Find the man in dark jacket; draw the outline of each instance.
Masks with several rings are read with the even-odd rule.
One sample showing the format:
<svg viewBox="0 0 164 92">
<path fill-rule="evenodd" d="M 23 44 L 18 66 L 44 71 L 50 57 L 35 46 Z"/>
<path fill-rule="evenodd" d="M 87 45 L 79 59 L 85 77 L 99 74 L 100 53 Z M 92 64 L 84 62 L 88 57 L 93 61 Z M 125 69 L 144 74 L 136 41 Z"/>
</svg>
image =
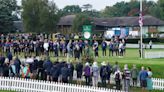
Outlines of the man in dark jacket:
<svg viewBox="0 0 164 92">
<path fill-rule="evenodd" d="M 52 80 L 56 82 L 58 82 L 59 72 L 60 72 L 59 69 L 59 65 L 58 67 L 59 63 L 60 62 L 55 62 L 52 68 L 51 69 Z"/>
<path fill-rule="evenodd" d="M 79 61 L 76 65 L 77 77 L 77 84 L 81 84 L 81 81 L 83 69 L 83 64 L 80 62 Z"/>
<path fill-rule="evenodd" d="M 71 83 L 73 79 L 74 67 L 74 66 L 72 62 L 70 62 L 69 64 L 68 62 L 68 66 L 67 64 L 69 71 L 69 80 Z"/>
<path fill-rule="evenodd" d="M 44 72 L 43 65 L 44 61 L 41 59 L 40 61 L 39 59 L 38 66 L 38 70 L 37 79 L 41 78 L 39 79 L 43 80 L 44 76 Z"/>
<path fill-rule="evenodd" d="M 107 67 L 105 62 L 103 62 L 101 67 L 100 68 L 100 75 L 102 83 L 102 86 L 105 87 L 106 87 L 106 83 L 108 72 L 107 71 Z"/>
<path fill-rule="evenodd" d="M 62 82 L 64 83 L 68 83 L 69 70 L 67 67 L 67 64 L 64 64 L 64 66 L 61 70 Z"/>
<path fill-rule="evenodd" d="M 4 75 L 3 74 L 3 66 L 5 61 L 5 57 L 1 54 L 0 55 L 0 76 Z"/>
<path fill-rule="evenodd" d="M 20 73 L 21 66 L 20 68 L 21 64 L 21 63 L 18 57 L 16 57 L 14 61 L 14 64 L 16 68 L 16 76 L 19 77 Z"/>
<path fill-rule="evenodd" d="M 50 72 L 53 65 L 51 61 L 48 59 L 44 62 L 43 67 L 45 70 L 46 77 L 47 79 L 45 80 L 49 81 L 50 79 Z"/>
<path fill-rule="evenodd" d="M 102 56 L 106 56 L 106 52 L 107 44 L 104 40 L 101 45 L 102 47 Z"/>
</svg>

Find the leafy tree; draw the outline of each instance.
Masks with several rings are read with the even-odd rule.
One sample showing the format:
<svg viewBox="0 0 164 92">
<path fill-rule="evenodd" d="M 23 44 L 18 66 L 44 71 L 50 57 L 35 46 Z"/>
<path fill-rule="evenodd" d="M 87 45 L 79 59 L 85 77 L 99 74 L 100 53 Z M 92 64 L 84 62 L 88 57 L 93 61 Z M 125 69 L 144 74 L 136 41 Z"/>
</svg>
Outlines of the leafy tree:
<svg viewBox="0 0 164 92">
<path fill-rule="evenodd" d="M 69 6 L 65 6 L 62 11 L 63 13 L 63 15 L 67 15 L 81 13 L 82 11 L 82 9 L 78 6 L 80 5 L 67 5 Z"/>
<path fill-rule="evenodd" d="M 73 27 L 72 28 L 74 32 L 81 32 L 83 24 L 84 25 L 91 25 L 92 23 L 92 19 L 87 15 L 83 13 L 79 13 L 81 14 L 77 14 L 76 17 L 73 22 Z"/>
<path fill-rule="evenodd" d="M 161 19 L 164 20 L 164 0 L 158 0 L 158 4 L 160 12 Z"/>
<path fill-rule="evenodd" d="M 22 0 L 22 4 L 23 10 L 22 14 L 23 20 L 25 31 L 36 32 L 50 32 L 55 31 L 55 26 L 57 23 L 59 18 L 58 14 L 58 10 L 54 2 L 50 2 L 47 0 Z"/>
<path fill-rule="evenodd" d="M 15 29 L 13 25 L 13 21 L 14 17 L 12 13 L 15 11 L 16 11 L 17 7 L 16 0 L 0 0 L 0 33 L 6 33 L 16 31 L 13 29 Z"/>
</svg>

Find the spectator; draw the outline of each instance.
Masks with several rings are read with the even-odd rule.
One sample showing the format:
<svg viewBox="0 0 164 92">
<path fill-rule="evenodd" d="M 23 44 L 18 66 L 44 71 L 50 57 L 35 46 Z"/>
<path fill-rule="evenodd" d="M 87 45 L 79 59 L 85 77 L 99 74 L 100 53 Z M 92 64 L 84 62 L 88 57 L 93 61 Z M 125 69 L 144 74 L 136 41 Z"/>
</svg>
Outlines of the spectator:
<svg viewBox="0 0 164 92">
<path fill-rule="evenodd" d="M 100 69 L 100 75 L 103 88 L 104 87 L 106 87 L 106 83 L 108 72 L 107 71 L 107 67 L 105 61 L 104 61 L 100 64 L 102 65 Z"/>
<path fill-rule="evenodd" d="M 152 48 L 152 44 L 153 44 L 151 40 L 150 40 L 149 44 L 151 50 Z"/>
<path fill-rule="evenodd" d="M 83 65 L 79 60 L 78 63 L 76 65 L 77 78 L 77 84 L 81 84 L 81 81 L 83 69 Z"/>
<path fill-rule="evenodd" d="M 130 84 L 131 74 L 129 68 L 128 70 L 128 65 L 126 64 L 124 65 L 123 78 L 124 81 L 123 84 L 124 82 L 123 87 L 124 85 L 123 90 L 124 88 L 125 92 L 129 92 L 130 90 L 129 91 Z"/>
<path fill-rule="evenodd" d="M 151 68 L 149 66 L 147 69 L 148 76 L 147 79 L 147 90 L 150 92 L 153 90 L 153 86 L 152 77 L 153 74 Z"/>
<path fill-rule="evenodd" d="M 58 67 L 59 62 L 55 62 L 52 68 L 51 69 L 52 80 L 56 82 L 58 82 L 59 72 L 59 65 Z"/>
<path fill-rule="evenodd" d="M 86 82 L 86 85 L 89 85 L 90 83 L 91 70 L 88 62 L 85 64 L 84 70 L 84 74 Z"/>
<path fill-rule="evenodd" d="M 3 68 L 4 66 L 5 58 L 1 53 L 0 56 L 0 76 L 3 76 Z"/>
<path fill-rule="evenodd" d="M 30 73 L 30 69 L 29 64 L 25 64 L 25 67 L 23 64 L 22 71 L 22 77 L 28 79 L 30 79 L 30 75 L 31 77 Z"/>
<path fill-rule="evenodd" d="M 40 61 L 39 59 L 38 66 L 38 70 L 37 79 L 39 79 L 43 80 L 44 76 L 44 71 L 43 64 L 44 62 L 42 58 L 41 59 Z"/>
<path fill-rule="evenodd" d="M 94 87 L 98 87 L 98 82 L 99 72 L 99 68 L 97 64 L 97 62 L 94 62 L 92 66 L 92 79 L 93 85 Z"/>
<path fill-rule="evenodd" d="M 3 76 L 5 77 L 9 77 L 9 60 L 10 59 L 6 58 L 3 66 Z"/>
<path fill-rule="evenodd" d="M 13 58 L 12 52 L 9 51 L 7 54 L 7 57 L 9 61 L 10 62 Z"/>
<path fill-rule="evenodd" d="M 71 60 L 68 64 L 69 76 L 69 81 L 72 82 L 73 78 L 74 70 L 74 66 Z"/>
<path fill-rule="evenodd" d="M 11 77 L 15 77 L 16 73 L 16 66 L 14 65 L 14 61 L 12 61 L 10 62 L 9 71 L 9 76 Z"/>
<path fill-rule="evenodd" d="M 117 61 L 116 61 L 114 66 L 113 67 L 112 71 L 113 69 L 113 73 L 115 73 L 119 68 L 120 70 L 120 68 Z"/>
<path fill-rule="evenodd" d="M 108 61 L 107 68 L 107 72 L 108 72 L 107 76 L 108 84 L 110 84 L 110 78 L 112 71 L 112 67 Z"/>
<path fill-rule="evenodd" d="M 107 44 L 105 41 L 105 40 L 101 43 L 102 51 L 102 56 L 106 56 L 106 52 Z"/>
<path fill-rule="evenodd" d="M 113 42 L 112 40 L 109 45 L 109 56 L 113 56 L 114 49 Z"/>
<path fill-rule="evenodd" d="M 43 67 L 45 71 L 46 79 L 48 81 L 50 81 L 50 72 L 53 65 L 51 61 L 49 59 L 49 58 L 44 62 Z"/>
<path fill-rule="evenodd" d="M 133 86 L 137 86 L 137 83 L 138 71 L 135 64 L 134 66 L 133 64 L 133 68 L 131 70 L 131 75 L 133 83 Z"/>
<path fill-rule="evenodd" d="M 145 88 L 147 87 L 147 80 L 146 80 L 148 76 L 148 74 L 144 67 L 142 67 L 140 72 L 139 73 L 140 86 L 142 87 L 142 92 L 145 92 Z"/>
<path fill-rule="evenodd" d="M 121 89 L 121 80 L 122 78 L 121 73 L 119 68 L 118 67 L 114 74 L 114 77 L 116 85 L 116 89 L 119 90 Z"/>
<path fill-rule="evenodd" d="M 19 59 L 17 58 L 19 57 L 15 57 L 14 60 L 14 64 L 16 69 L 16 73 L 15 73 L 18 78 L 20 75 L 21 63 Z"/>
<path fill-rule="evenodd" d="M 61 70 L 62 82 L 64 83 L 68 83 L 69 70 L 67 67 L 67 64 L 64 64 L 64 66 Z"/>
</svg>

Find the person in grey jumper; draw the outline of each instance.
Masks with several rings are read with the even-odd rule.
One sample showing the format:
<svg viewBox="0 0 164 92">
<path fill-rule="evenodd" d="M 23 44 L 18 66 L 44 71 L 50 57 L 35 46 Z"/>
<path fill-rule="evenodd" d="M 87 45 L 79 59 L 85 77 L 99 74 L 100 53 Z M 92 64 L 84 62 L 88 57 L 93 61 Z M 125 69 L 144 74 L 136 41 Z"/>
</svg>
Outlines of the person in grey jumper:
<svg viewBox="0 0 164 92">
<path fill-rule="evenodd" d="M 93 86 L 98 87 L 98 82 L 99 72 L 99 68 L 97 64 L 97 62 L 94 62 L 92 66 L 92 78 Z"/>
</svg>

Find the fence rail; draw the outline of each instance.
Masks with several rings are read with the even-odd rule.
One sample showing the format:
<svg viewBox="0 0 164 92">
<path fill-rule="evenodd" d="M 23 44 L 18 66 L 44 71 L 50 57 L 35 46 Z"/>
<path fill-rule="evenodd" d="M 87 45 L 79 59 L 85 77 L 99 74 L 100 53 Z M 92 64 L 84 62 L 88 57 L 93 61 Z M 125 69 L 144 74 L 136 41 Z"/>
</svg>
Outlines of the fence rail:
<svg viewBox="0 0 164 92">
<path fill-rule="evenodd" d="M 27 79 L 17 78 L 0 77 L 0 90 L 10 90 L 18 92 L 125 92 L 123 91 L 122 91 L 111 89 L 95 87 L 87 86 L 72 84 L 66 84 L 53 82 L 38 80 Z M 153 80 L 153 89 L 160 90 L 164 90 L 164 79 L 155 78 L 151 79 Z"/>
<path fill-rule="evenodd" d="M 110 89 L 102 88 L 87 86 L 71 84 L 67 84 L 51 82 L 47 81 L 35 80 L 18 78 L 11 78 L 1 77 L 0 80 L 0 90 L 10 90 L 20 92 L 125 92 L 123 91 L 116 90 Z"/>
</svg>

